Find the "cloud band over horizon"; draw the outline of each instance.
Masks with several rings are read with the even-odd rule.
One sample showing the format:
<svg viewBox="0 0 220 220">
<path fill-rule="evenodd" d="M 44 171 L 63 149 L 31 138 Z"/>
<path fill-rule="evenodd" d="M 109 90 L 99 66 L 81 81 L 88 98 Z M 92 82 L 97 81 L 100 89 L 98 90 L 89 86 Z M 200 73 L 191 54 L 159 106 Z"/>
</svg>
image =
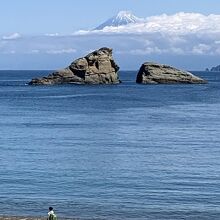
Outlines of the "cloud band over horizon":
<svg viewBox="0 0 220 220">
<path fill-rule="evenodd" d="M 55 55 L 70 54 L 78 56 L 82 55 L 93 49 L 105 46 L 112 47 L 115 53 L 119 55 L 144 56 L 159 56 L 164 55 L 171 56 L 175 55 L 180 56 L 216 56 L 220 55 L 220 15 L 205 15 L 197 13 L 187 13 L 182 12 L 170 15 L 163 14 L 158 16 L 152 16 L 144 19 L 140 19 L 139 22 L 115 27 L 109 26 L 99 30 L 78 31 L 68 35 L 61 35 L 57 33 L 53 34 L 46 34 L 42 36 L 24 36 L 18 33 L 2 36 L 0 42 L 0 54 L 46 54 Z"/>
</svg>

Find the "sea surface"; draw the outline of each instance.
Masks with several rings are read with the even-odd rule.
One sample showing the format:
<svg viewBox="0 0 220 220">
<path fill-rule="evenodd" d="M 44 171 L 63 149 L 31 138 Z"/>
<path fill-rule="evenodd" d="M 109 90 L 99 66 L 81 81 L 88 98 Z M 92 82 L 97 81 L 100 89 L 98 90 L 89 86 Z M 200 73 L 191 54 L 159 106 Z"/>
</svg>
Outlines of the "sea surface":
<svg viewBox="0 0 220 220">
<path fill-rule="evenodd" d="M 50 71 L 0 71 L 0 215 L 35 216 L 46 216 L 48 207 L 53 206 L 58 216 L 73 217 L 84 219 L 99 219 L 116 220 L 135 219 L 139 220 L 170 219 L 220 219 L 220 73 L 210 72 L 193 72 L 204 78 L 210 83 L 201 85 L 139 85 L 135 83 L 136 71 L 126 71 L 119 73 L 123 83 L 119 85 L 84 86 L 80 85 L 38 86 L 30 86 L 26 84 L 32 77 L 47 75 Z"/>
</svg>

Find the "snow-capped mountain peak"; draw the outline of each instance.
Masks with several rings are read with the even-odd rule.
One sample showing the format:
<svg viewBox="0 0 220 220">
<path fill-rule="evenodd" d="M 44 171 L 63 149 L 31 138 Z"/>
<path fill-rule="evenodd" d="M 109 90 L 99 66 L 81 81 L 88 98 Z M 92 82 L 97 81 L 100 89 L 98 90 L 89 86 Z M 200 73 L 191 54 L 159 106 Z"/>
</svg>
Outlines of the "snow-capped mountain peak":
<svg viewBox="0 0 220 220">
<path fill-rule="evenodd" d="M 115 27 L 123 25 L 126 25 L 130 23 L 136 23 L 140 21 L 141 19 L 135 16 L 129 11 L 120 11 L 117 15 L 109 19 L 105 22 L 100 25 L 96 28 L 94 29 L 97 30 L 101 30 L 106 27 L 109 26 Z"/>
<path fill-rule="evenodd" d="M 138 21 L 140 19 L 135 16 L 129 11 L 121 11 L 115 16 L 116 20 L 127 21 L 127 23 L 134 23 Z"/>
</svg>

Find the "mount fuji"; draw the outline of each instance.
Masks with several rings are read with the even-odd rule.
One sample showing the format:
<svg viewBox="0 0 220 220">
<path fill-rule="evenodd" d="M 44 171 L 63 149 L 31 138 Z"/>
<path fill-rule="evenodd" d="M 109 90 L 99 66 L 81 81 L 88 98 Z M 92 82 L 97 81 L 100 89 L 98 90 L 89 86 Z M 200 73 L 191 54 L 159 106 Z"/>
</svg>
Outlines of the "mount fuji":
<svg viewBox="0 0 220 220">
<path fill-rule="evenodd" d="M 120 11 L 117 15 L 109 19 L 94 29 L 95 30 L 101 30 L 105 28 L 106 27 L 116 27 L 129 24 L 132 23 L 136 23 L 141 21 L 141 19 L 133 15 L 131 12 L 127 11 Z"/>
</svg>

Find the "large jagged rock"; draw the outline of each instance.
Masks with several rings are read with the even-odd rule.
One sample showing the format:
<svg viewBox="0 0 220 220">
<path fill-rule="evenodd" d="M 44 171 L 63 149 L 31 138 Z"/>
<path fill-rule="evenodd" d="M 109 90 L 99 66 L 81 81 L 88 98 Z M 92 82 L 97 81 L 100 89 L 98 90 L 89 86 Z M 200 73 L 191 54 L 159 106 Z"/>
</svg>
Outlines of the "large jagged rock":
<svg viewBox="0 0 220 220">
<path fill-rule="evenodd" d="M 185 83 L 192 83 L 190 84 L 197 83 L 206 83 L 206 81 L 188 72 L 179 70 L 173 67 L 166 65 L 159 64 L 150 62 L 145 62 L 141 67 L 137 75 L 136 81 L 137 83 L 148 84 L 164 84 Z"/>
<path fill-rule="evenodd" d="M 80 58 L 71 63 L 71 65 L 64 69 L 59 70 L 51 74 L 46 77 L 33 79 L 29 83 L 29 85 L 44 85 L 63 84 L 67 83 L 84 84 L 115 84 L 120 83 L 119 79 L 118 74 L 119 67 L 118 66 L 113 59 L 112 54 L 112 49 L 108 48 L 102 48 L 95 51 L 82 58 Z"/>
</svg>

